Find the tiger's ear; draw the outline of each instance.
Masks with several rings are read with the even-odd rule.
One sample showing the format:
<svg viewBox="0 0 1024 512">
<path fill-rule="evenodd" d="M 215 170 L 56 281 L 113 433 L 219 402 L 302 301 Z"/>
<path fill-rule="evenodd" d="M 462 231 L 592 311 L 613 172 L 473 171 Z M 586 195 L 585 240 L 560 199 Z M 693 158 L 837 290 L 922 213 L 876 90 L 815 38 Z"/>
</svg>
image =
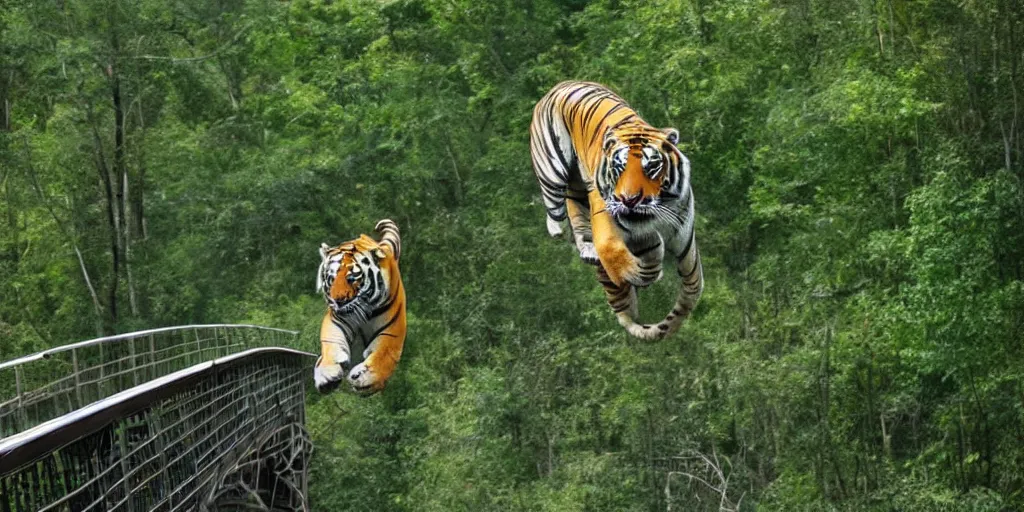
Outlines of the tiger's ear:
<svg viewBox="0 0 1024 512">
<path fill-rule="evenodd" d="M 380 248 L 378 247 L 373 249 L 372 253 L 374 256 L 378 261 L 382 260 L 386 257 L 386 253 Z"/>
<path fill-rule="evenodd" d="M 329 246 L 325 243 L 321 243 L 319 250 L 320 255 L 322 261 L 327 259 L 327 253 L 329 249 Z"/>
<path fill-rule="evenodd" d="M 666 140 L 672 144 L 677 146 L 679 139 L 679 133 L 677 129 L 673 128 L 665 128 L 662 130 L 666 135 Z"/>
<path fill-rule="evenodd" d="M 613 147 L 616 142 L 616 139 L 614 135 L 613 131 L 610 126 L 606 131 L 604 137 L 602 145 L 602 150 L 606 152 Z"/>
</svg>

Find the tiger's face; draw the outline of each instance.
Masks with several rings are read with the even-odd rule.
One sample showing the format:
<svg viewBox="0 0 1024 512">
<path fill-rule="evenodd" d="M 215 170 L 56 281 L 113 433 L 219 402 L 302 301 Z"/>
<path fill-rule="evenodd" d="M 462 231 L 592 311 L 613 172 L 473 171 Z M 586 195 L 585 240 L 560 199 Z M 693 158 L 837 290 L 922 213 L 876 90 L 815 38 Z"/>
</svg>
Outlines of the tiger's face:
<svg viewBox="0 0 1024 512">
<path fill-rule="evenodd" d="M 597 186 L 609 212 L 620 222 L 626 223 L 647 221 L 657 216 L 659 209 L 664 207 L 664 202 L 679 198 L 671 191 L 680 181 L 679 175 L 682 157 L 676 146 L 679 132 L 671 128 L 660 130 L 652 128 L 643 123 L 629 123 L 622 126 L 609 128 L 606 133 L 602 144 L 603 162 L 596 175 Z"/>
<path fill-rule="evenodd" d="M 386 295 L 385 282 L 379 262 L 387 256 L 377 242 L 363 234 L 358 239 L 332 247 L 322 244 L 320 249 L 321 263 L 318 275 L 317 289 L 322 292 L 328 306 L 338 315 L 367 314 L 366 307 L 372 305 L 378 299 Z"/>
</svg>

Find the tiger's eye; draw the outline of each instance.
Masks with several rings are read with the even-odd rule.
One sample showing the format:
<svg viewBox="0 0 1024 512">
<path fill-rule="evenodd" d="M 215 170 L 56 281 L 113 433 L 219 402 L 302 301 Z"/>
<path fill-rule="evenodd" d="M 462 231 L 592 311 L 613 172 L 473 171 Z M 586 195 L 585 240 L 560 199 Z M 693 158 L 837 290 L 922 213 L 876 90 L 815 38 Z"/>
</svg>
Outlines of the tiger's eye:
<svg viewBox="0 0 1024 512">
<path fill-rule="evenodd" d="M 622 148 L 614 153 L 612 158 L 612 162 L 614 166 L 622 168 L 625 164 L 626 156 L 626 148 Z"/>
</svg>

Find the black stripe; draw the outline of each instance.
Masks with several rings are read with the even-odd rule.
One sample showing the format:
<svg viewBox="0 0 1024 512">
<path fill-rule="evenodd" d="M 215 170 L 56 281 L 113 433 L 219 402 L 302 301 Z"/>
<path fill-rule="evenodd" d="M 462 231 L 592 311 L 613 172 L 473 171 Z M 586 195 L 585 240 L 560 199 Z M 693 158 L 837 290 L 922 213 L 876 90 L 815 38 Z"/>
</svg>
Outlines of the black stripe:
<svg viewBox="0 0 1024 512">
<path fill-rule="evenodd" d="M 377 338 L 382 332 L 395 323 L 401 314 L 402 303 L 396 306 L 396 312 L 394 316 L 384 325 L 378 329 L 375 333 L 367 339 L 367 345 Z"/>
<path fill-rule="evenodd" d="M 662 244 L 657 243 L 645 248 L 640 250 L 634 253 L 634 256 L 639 258 L 640 257 L 656 249 Z"/>
<path fill-rule="evenodd" d="M 615 112 L 623 108 L 628 108 L 624 104 L 620 102 L 612 108 L 607 112 L 605 114 L 602 118 L 597 125 L 599 127 L 604 124 L 605 120 L 609 117 Z"/>
<path fill-rule="evenodd" d="M 386 299 L 383 303 L 372 310 L 368 317 L 368 321 L 371 321 L 381 315 L 389 309 L 392 303 L 394 303 L 397 299 L 399 288 L 401 287 L 401 283 L 399 283 L 399 287 L 393 290 L 387 287 L 387 294 Z"/>
<path fill-rule="evenodd" d="M 556 183 L 550 180 L 545 176 L 541 173 L 536 173 L 536 175 L 541 184 L 555 192 L 559 192 L 566 187 Z"/>
<path fill-rule="evenodd" d="M 614 130 L 638 118 L 638 117 L 635 113 L 625 117 L 619 121 L 614 125 L 610 127 L 613 131 Z"/>
<path fill-rule="evenodd" d="M 584 126 L 588 125 L 593 116 L 600 107 L 603 100 L 601 99 L 595 99 L 590 106 L 586 108 L 584 112 L 583 117 L 580 124 Z"/>
<path fill-rule="evenodd" d="M 348 318 L 339 316 L 337 312 L 331 309 L 331 321 L 342 331 L 350 345 L 350 349 L 353 341 L 357 338 L 358 328 L 349 323 Z"/>
<path fill-rule="evenodd" d="M 681 263 L 688 253 L 692 245 L 695 238 L 695 234 L 691 234 L 690 239 L 684 249 L 681 253 L 678 261 Z"/>
<path fill-rule="evenodd" d="M 576 113 L 578 113 L 581 106 L 586 102 L 589 97 L 599 93 L 599 89 L 591 87 L 590 89 L 582 94 L 579 98 L 572 100 L 573 102 L 570 106 L 570 118 L 574 118 Z M 572 95 L 578 91 L 586 87 L 590 87 L 590 86 L 581 86 L 573 89 L 565 98 L 565 103 L 569 102 Z"/>
<path fill-rule="evenodd" d="M 371 320 L 380 316 L 389 309 L 391 305 L 394 301 L 392 297 L 388 297 L 388 299 L 380 306 L 372 311 L 368 318 Z"/>
<path fill-rule="evenodd" d="M 563 155 L 559 146 L 559 140 L 557 135 L 554 130 L 553 120 L 547 123 L 547 128 L 548 134 L 551 140 L 551 144 L 548 152 L 553 152 L 558 161 L 561 165 L 565 175 L 559 177 L 566 181 L 568 177 L 567 175 L 569 166 L 569 162 L 565 160 L 565 156 Z"/>
<path fill-rule="evenodd" d="M 582 192 L 571 188 L 567 188 L 566 191 L 565 198 L 571 199 L 579 203 L 583 203 L 585 202 L 589 205 L 589 203 L 586 192 Z M 589 206 L 588 206 L 584 207 L 589 210 Z"/>
<path fill-rule="evenodd" d="M 681 277 L 685 280 L 689 278 L 695 274 L 700 267 L 699 261 L 698 263 L 694 265 L 693 269 L 689 273 L 685 275 L 681 275 Z"/>
</svg>

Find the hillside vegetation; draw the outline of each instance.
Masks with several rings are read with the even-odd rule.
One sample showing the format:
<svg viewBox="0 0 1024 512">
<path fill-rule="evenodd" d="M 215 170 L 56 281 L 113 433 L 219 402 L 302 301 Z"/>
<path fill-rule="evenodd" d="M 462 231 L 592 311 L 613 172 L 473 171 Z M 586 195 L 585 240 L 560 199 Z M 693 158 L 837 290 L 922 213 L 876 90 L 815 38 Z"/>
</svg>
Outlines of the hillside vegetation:
<svg viewBox="0 0 1024 512">
<path fill-rule="evenodd" d="M 1018 0 L 523 0 L 297 0 L 288 2 L 257 0 L 9 0 L 0 5 L 0 324 L 0 358 L 105 334 L 177 324 L 246 322 L 301 330 L 299 348 L 315 352 L 323 301 L 314 290 L 319 245 L 370 233 L 378 218 L 392 217 L 403 231 L 403 278 L 409 295 L 409 335 L 398 373 L 384 392 L 370 399 L 313 393 L 311 370 L 308 425 L 316 443 L 311 490 L 315 510 L 476 511 L 768 510 L 995 511 L 1024 508 L 1024 88 L 1024 8 Z M 677 128 L 691 165 L 706 283 L 703 301 L 679 333 L 660 343 L 642 344 L 624 334 L 606 304 L 592 267 L 581 264 L 568 241 L 549 238 L 527 147 L 532 106 L 553 84 L 569 78 L 599 81 L 615 89 L 654 126 Z M 641 316 L 656 321 L 670 308 L 678 278 L 672 274 L 641 294 Z"/>
</svg>

